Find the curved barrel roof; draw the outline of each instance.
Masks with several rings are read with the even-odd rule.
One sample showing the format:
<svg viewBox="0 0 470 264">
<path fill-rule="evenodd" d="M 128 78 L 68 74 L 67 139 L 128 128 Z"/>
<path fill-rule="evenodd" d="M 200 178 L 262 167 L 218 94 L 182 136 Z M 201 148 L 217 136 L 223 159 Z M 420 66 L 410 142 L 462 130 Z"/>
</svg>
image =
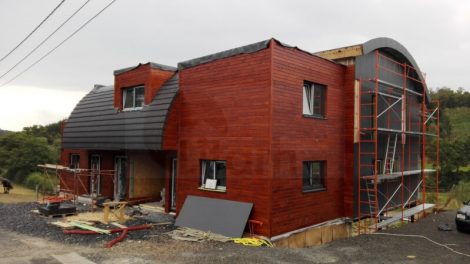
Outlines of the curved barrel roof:
<svg viewBox="0 0 470 264">
<path fill-rule="evenodd" d="M 177 94 L 179 89 L 178 82 L 178 73 L 164 84 L 157 93 L 152 102 L 148 105 L 144 105 L 141 110 L 133 111 L 119 111 L 114 106 L 114 86 L 106 86 L 96 87 L 83 98 L 77 105 L 71 114 L 65 125 L 63 135 L 63 148 L 70 149 L 120 150 L 162 150 L 163 135 L 166 121 L 171 105 Z"/>
</svg>

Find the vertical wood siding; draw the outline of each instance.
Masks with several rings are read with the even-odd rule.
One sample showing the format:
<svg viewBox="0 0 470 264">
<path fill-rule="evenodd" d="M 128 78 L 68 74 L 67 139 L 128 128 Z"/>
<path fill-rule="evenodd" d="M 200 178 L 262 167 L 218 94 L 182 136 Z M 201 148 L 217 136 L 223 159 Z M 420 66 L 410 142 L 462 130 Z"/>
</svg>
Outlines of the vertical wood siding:
<svg viewBox="0 0 470 264">
<path fill-rule="evenodd" d="M 270 111 L 269 107 L 270 77 L 270 51 L 266 49 L 255 53 L 239 55 L 185 69 L 180 72 L 180 90 L 179 99 L 182 106 L 179 119 L 177 201 L 177 210 L 180 210 L 187 195 L 196 195 L 238 201 L 253 202 L 254 206 L 251 217 L 264 222 L 261 233 L 269 235 L 270 190 L 269 185 L 270 176 L 269 171 L 269 119 Z M 201 182 L 200 175 L 200 159 L 226 160 L 226 184 L 227 192 L 221 193 L 199 190 Z"/>
<path fill-rule="evenodd" d="M 272 217 L 271 221 L 272 229 L 271 235 L 275 235 L 343 216 L 344 212 L 343 203 L 344 157 L 344 79 L 345 67 L 298 50 L 274 45 L 273 50 L 273 67 L 272 71 L 273 89 L 272 101 L 273 113 L 272 157 L 273 161 L 272 200 Z M 325 85 L 327 89 L 326 96 L 326 119 L 320 119 L 304 117 L 302 113 L 303 101 L 303 80 Z M 302 186 L 303 161 L 326 160 L 325 191 L 303 193 Z"/>
</svg>

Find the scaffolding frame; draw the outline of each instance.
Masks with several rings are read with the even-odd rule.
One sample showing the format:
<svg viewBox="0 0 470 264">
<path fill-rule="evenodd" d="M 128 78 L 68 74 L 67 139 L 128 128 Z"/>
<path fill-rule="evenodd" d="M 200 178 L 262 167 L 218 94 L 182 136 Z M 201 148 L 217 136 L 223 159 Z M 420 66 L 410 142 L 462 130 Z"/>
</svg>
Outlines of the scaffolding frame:
<svg viewBox="0 0 470 264">
<path fill-rule="evenodd" d="M 393 209 L 399 208 L 401 212 L 400 218 L 402 222 L 409 216 L 411 211 L 425 212 L 432 205 L 426 204 L 426 174 L 435 173 L 436 206 L 438 206 L 439 182 L 439 153 L 440 107 L 439 102 L 428 102 L 425 81 L 419 79 L 417 70 L 405 62 L 401 63 L 376 50 L 375 55 L 375 73 L 373 78 L 358 79 L 358 95 L 357 138 L 357 203 L 358 233 L 361 234 L 361 219 L 369 219 L 372 223 L 365 228 L 365 233 L 374 231 L 378 229 L 382 214 L 386 213 Z M 429 141 L 435 145 L 435 160 L 428 160 L 428 151 L 427 147 L 429 137 L 434 138 Z M 379 145 L 387 143 L 383 163 L 379 153 Z M 387 76 L 394 76 L 394 80 L 401 80 L 401 85 L 385 80 Z M 412 186 L 411 175 L 418 175 L 417 186 Z M 396 188 L 388 190 L 390 181 L 399 181 Z M 412 209 L 406 210 L 413 203 L 419 205 Z M 379 191 L 379 184 L 384 184 L 385 190 Z M 421 87 L 421 92 L 415 91 L 412 87 Z M 430 162 L 434 165 L 433 169 L 426 168 Z M 428 108 L 428 104 L 435 104 L 436 108 Z M 400 202 L 396 203 L 397 195 L 401 195 Z M 384 202 L 380 205 L 379 196 L 383 198 Z M 379 102 L 383 103 L 383 110 L 379 106 Z M 399 150 L 399 160 L 395 159 Z M 398 162 L 400 168 L 394 168 Z M 414 145 L 419 151 L 413 150 Z M 418 167 L 413 169 L 412 164 Z M 399 137 L 400 143 L 396 145 Z M 382 138 L 386 136 L 386 142 Z M 366 211 L 363 206 L 368 207 Z M 379 226 L 383 227 L 385 222 Z"/>
<path fill-rule="evenodd" d="M 83 196 L 85 195 L 94 198 L 98 197 L 100 193 L 96 191 L 95 184 L 101 179 L 109 177 L 111 178 L 114 186 L 115 178 L 115 170 L 102 170 L 93 168 L 91 169 L 83 169 L 77 168 L 75 169 L 55 164 L 42 164 L 37 166 L 43 169 L 43 173 L 48 181 L 48 182 L 52 183 L 53 181 L 49 172 L 54 172 L 55 176 L 58 180 L 59 187 L 57 197 L 59 197 L 63 200 L 73 200 L 76 204 L 78 196 Z M 88 178 L 91 185 L 89 189 L 83 180 Z M 43 195 L 43 201 L 50 198 Z M 68 185 L 72 181 L 72 186 Z"/>
</svg>

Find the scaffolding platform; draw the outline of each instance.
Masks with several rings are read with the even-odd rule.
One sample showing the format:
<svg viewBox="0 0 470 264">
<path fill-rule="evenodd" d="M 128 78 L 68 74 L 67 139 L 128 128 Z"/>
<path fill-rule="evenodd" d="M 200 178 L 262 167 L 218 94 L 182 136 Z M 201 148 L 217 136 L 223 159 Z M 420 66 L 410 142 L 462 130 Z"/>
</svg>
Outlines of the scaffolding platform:
<svg viewBox="0 0 470 264">
<path fill-rule="evenodd" d="M 403 218 L 405 218 L 409 217 L 413 215 L 429 209 L 435 207 L 435 204 L 434 204 L 424 203 L 426 204 L 421 204 L 411 208 L 403 211 Z M 402 214 L 400 213 L 391 218 L 370 226 L 369 228 L 373 229 L 380 228 L 387 226 L 395 222 L 400 220 L 402 218 Z"/>
<path fill-rule="evenodd" d="M 377 175 L 377 179 L 379 182 L 383 180 L 389 180 L 399 178 L 402 176 L 402 172 L 400 171 L 391 173 L 387 174 L 379 174 Z M 406 176 L 420 174 L 421 172 L 428 173 L 436 172 L 436 170 L 434 169 L 426 169 L 422 170 L 413 170 L 405 171 L 403 172 L 403 176 Z M 368 176 L 362 176 L 364 180 L 365 179 L 370 180 L 374 180 L 375 175 L 370 175 Z"/>
</svg>

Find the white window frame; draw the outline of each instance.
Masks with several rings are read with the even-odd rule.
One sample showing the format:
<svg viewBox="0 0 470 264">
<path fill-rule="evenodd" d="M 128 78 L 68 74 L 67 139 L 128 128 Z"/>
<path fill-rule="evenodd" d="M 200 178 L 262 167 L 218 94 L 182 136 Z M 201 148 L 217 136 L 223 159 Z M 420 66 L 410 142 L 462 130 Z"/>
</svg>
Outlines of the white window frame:
<svg viewBox="0 0 470 264">
<path fill-rule="evenodd" d="M 131 87 L 122 89 L 122 106 L 124 111 L 134 110 L 138 110 L 142 109 L 144 104 L 145 98 L 145 87 L 142 85 L 138 85 L 140 86 Z M 144 93 L 144 98 L 142 102 L 142 106 L 136 107 L 135 108 L 136 102 L 136 89 L 143 89 Z M 133 106 L 131 107 L 125 107 L 125 104 L 127 95 L 126 91 L 129 91 L 127 90 L 132 90 L 133 102 Z"/>
<path fill-rule="evenodd" d="M 216 172 L 217 164 L 224 164 L 225 166 L 225 182 L 227 182 L 227 172 L 226 161 L 220 160 L 202 160 L 200 161 L 201 171 L 201 188 L 206 188 L 205 183 L 207 179 L 211 179 L 216 180 Z M 206 173 L 206 168 L 207 162 L 214 163 L 212 175 L 212 177 L 207 178 L 205 177 Z M 226 191 L 226 186 L 219 185 L 218 181 L 217 183 L 216 190 Z"/>
<path fill-rule="evenodd" d="M 325 85 L 317 84 L 305 81 L 303 87 L 303 115 L 315 117 L 324 118 L 326 117 L 326 92 L 327 90 Z M 320 108 L 322 113 L 314 113 L 315 89 L 316 85 L 317 86 L 321 89 L 323 89 L 323 96 L 321 99 L 321 103 L 324 105 Z"/>
</svg>

